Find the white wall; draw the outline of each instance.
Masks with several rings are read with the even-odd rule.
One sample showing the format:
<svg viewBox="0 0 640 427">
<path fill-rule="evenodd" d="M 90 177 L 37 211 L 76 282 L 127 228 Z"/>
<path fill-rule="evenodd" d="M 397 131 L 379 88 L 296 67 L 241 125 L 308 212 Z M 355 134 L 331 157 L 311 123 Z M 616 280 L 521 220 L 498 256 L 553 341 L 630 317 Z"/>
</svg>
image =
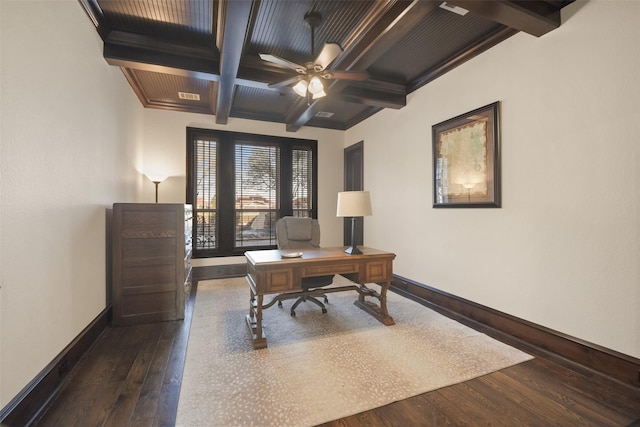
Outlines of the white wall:
<svg viewBox="0 0 640 427">
<path fill-rule="evenodd" d="M 394 273 L 527 320 L 634 357 L 640 357 L 640 147 L 640 57 L 637 43 L 640 38 L 640 1 L 597 1 L 577 2 L 564 9 L 562 27 L 540 38 L 520 33 L 409 96 L 407 107 L 399 111 L 384 111 L 346 132 L 345 145 L 364 140 L 365 187 L 372 192 L 374 215 L 365 220 L 365 244 L 396 252 Z M 432 209 L 431 125 L 493 102 L 502 102 L 502 209 Z"/>
<path fill-rule="evenodd" d="M 180 113 L 151 109 L 146 109 L 144 113 L 145 167 L 163 170 L 171 178 L 159 185 L 159 202 L 185 203 L 186 197 L 186 128 L 190 127 L 252 133 L 277 136 L 318 140 L 318 218 L 321 225 L 321 246 L 342 246 L 342 219 L 336 217 L 337 194 L 343 187 L 343 166 L 344 132 L 305 127 L 294 133 L 286 132 L 285 125 L 230 118 L 228 125 L 215 125 L 215 117 L 197 114 Z M 193 260 L 195 266 L 210 265 L 218 263 L 228 263 L 245 262 L 244 256 L 222 259 Z M 155 191 L 152 183 L 146 179 L 145 188 L 145 200 L 154 201 Z"/>
<path fill-rule="evenodd" d="M 105 308 L 105 209 L 115 201 L 137 201 L 142 188 L 141 167 L 142 109 L 119 69 L 108 66 L 102 57 L 102 44 L 94 28 L 76 1 L 21 1 L 1 0 L 0 12 L 1 67 L 0 118 L 1 161 L 0 284 L 0 407 L 5 406 L 30 381 Z"/>
</svg>

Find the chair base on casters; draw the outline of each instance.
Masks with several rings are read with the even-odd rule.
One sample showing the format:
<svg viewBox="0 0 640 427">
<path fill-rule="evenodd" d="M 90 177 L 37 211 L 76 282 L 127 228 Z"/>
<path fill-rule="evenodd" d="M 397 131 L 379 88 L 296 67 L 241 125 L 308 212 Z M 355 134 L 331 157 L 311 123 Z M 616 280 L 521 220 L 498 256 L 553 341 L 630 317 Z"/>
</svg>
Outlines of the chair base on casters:
<svg viewBox="0 0 640 427">
<path fill-rule="evenodd" d="M 295 310 L 300 303 L 308 301 L 313 303 L 317 305 L 322 309 L 322 313 L 325 314 L 328 312 L 324 304 L 319 300 L 312 296 L 302 296 L 297 299 L 293 305 L 290 310 L 290 315 L 295 318 Z M 319 297 L 324 298 L 324 303 L 328 303 L 328 299 L 326 295 L 322 295 Z M 283 307 L 281 301 L 279 301 L 278 304 L 279 307 Z"/>
</svg>

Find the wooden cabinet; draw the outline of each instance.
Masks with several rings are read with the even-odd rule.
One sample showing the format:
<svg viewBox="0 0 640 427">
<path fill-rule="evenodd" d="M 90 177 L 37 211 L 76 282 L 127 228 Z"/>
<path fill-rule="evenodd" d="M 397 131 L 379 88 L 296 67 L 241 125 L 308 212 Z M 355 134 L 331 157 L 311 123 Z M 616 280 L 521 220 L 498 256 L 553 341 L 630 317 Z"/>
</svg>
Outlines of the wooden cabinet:
<svg viewBox="0 0 640 427">
<path fill-rule="evenodd" d="M 190 292 L 191 282 L 191 236 L 192 210 L 190 205 L 175 204 L 116 203 L 113 205 L 112 242 L 113 283 L 112 290 L 113 324 L 117 326 L 159 321 L 184 319 L 186 295 Z"/>
</svg>

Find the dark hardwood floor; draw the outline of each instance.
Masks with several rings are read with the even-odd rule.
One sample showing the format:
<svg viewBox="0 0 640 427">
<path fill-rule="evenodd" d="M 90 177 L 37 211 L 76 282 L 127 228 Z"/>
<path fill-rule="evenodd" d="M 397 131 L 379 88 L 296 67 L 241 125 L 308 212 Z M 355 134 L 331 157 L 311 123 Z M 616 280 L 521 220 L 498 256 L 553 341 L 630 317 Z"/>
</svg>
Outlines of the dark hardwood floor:
<svg viewBox="0 0 640 427">
<path fill-rule="evenodd" d="M 640 391 L 608 380 L 590 371 L 574 369 L 536 354 L 536 359 L 469 381 L 437 390 L 355 415 L 323 424 L 327 427 L 429 426 L 640 426 Z M 198 292 L 195 284 L 184 321 L 156 323 L 107 329 L 70 375 L 60 392 L 34 425 L 41 426 L 174 426 L 194 295 Z"/>
</svg>

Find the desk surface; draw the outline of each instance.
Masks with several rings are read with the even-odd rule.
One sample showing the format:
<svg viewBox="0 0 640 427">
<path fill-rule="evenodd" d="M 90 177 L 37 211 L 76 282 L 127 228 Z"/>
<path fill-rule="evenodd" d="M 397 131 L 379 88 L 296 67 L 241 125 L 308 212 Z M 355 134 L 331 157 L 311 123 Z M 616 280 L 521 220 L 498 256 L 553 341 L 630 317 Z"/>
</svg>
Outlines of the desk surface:
<svg viewBox="0 0 640 427">
<path fill-rule="evenodd" d="M 255 265 L 264 265 L 274 263 L 282 263 L 284 260 L 288 263 L 297 263 L 312 260 L 322 259 L 326 261 L 351 259 L 370 258 L 373 256 L 388 256 L 391 254 L 395 259 L 395 254 L 377 249 L 359 246 L 359 248 L 364 254 L 348 254 L 343 251 L 348 247 L 342 246 L 343 247 L 319 248 L 307 248 L 279 250 L 265 250 L 249 251 L 245 252 L 245 256 L 249 262 Z M 303 256 L 295 258 L 288 258 L 281 256 L 284 254 L 296 253 L 294 252 L 301 252 Z"/>
</svg>

